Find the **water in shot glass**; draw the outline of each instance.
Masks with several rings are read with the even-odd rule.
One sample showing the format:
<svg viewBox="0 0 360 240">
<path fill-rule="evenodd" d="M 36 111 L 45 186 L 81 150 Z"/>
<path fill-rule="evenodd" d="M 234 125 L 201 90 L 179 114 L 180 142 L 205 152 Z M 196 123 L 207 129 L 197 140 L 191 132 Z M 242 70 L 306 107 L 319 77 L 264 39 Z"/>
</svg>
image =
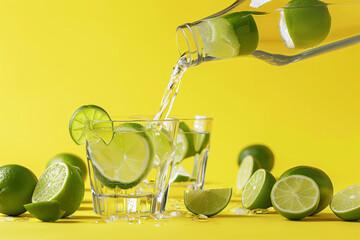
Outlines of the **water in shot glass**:
<svg viewBox="0 0 360 240">
<path fill-rule="evenodd" d="M 144 215 L 164 211 L 166 206 L 169 178 L 175 150 L 175 136 L 178 126 L 178 120 L 159 120 L 155 121 L 150 118 L 136 119 L 131 118 L 112 121 L 90 121 L 86 137 L 86 147 L 91 189 L 95 214 L 108 215 L 125 214 L 135 212 Z"/>
<path fill-rule="evenodd" d="M 176 188 L 187 189 L 201 189 L 204 187 L 207 162 L 209 154 L 210 139 L 212 123 L 212 118 L 208 118 L 203 116 L 194 116 L 196 117 L 185 119 L 179 119 L 179 128 L 177 136 L 177 140 L 174 161 L 172 171 L 170 176 L 171 192 L 176 192 Z"/>
</svg>

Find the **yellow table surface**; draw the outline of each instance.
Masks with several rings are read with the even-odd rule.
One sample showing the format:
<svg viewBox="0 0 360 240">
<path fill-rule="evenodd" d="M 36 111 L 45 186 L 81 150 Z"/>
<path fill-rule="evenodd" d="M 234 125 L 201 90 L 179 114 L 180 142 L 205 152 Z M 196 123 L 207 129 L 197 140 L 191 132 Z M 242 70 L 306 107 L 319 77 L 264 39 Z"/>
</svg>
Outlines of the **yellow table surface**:
<svg viewBox="0 0 360 240">
<path fill-rule="evenodd" d="M 205 220 L 196 220 L 192 214 L 181 208 L 181 216 L 158 220 L 152 218 L 140 219 L 140 224 L 119 219 L 111 222 L 109 217 L 102 217 L 93 213 L 90 190 L 86 189 L 85 197 L 79 209 L 69 218 L 61 219 L 54 223 L 45 223 L 38 220 L 25 213 L 19 217 L 10 218 L 4 215 L 0 215 L 0 232 L 1 239 L 80 239 L 159 239 L 246 239 L 347 239 L 354 238 L 359 232 L 359 222 L 345 222 L 335 216 L 328 208 L 318 215 L 306 218 L 300 221 L 290 221 L 271 211 L 266 214 L 256 214 L 235 215 L 233 211 L 234 207 L 241 207 L 240 198 L 235 193 L 230 204 L 219 214 Z M 174 202 L 182 200 L 177 196 L 170 196 L 168 206 L 168 213 L 175 211 L 173 206 L 182 204 Z"/>
</svg>

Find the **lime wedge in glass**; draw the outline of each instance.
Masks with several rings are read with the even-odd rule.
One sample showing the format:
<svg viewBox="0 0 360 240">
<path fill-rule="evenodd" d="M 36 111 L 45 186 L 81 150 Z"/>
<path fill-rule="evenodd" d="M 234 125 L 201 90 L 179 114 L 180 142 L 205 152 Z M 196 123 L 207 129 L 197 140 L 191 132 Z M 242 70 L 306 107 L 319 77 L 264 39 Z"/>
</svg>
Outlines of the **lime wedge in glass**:
<svg viewBox="0 0 360 240">
<path fill-rule="evenodd" d="M 330 207 L 334 214 L 343 220 L 354 221 L 360 220 L 360 184 L 359 184 L 347 188 L 336 194 L 332 199 L 330 203 Z"/>
<path fill-rule="evenodd" d="M 87 136 L 87 134 L 96 135 L 101 138 L 102 138 L 105 143 L 109 143 L 113 136 L 113 125 L 111 121 L 110 117 L 105 110 L 98 106 L 92 105 L 84 105 L 76 110 L 70 119 L 69 128 L 70 135 L 73 140 L 76 144 L 81 145 L 85 143 L 87 137 L 89 138 L 93 136 Z M 90 120 L 99 120 L 91 123 L 92 125 L 90 126 Z M 95 131 L 86 131 L 90 128 Z"/>
<path fill-rule="evenodd" d="M 329 34 L 331 27 L 331 16 L 326 3 L 316 0 L 291 0 L 280 13 L 280 17 L 279 28 L 282 39 L 287 48 L 292 49 L 297 48 L 304 49 L 314 47 L 322 42 Z"/>
<path fill-rule="evenodd" d="M 232 193 L 232 188 L 225 188 L 223 189 L 203 189 L 187 191 L 184 192 L 184 203 L 187 209 L 191 212 L 195 214 L 202 214 L 208 216 L 208 217 L 213 216 L 219 213 L 227 206 L 231 199 Z"/>
<path fill-rule="evenodd" d="M 273 206 L 278 213 L 287 218 L 291 220 L 299 220 L 303 218 L 312 214 L 316 209 L 319 203 L 320 197 L 320 191 L 318 186 L 314 180 L 308 177 L 300 175 L 293 175 L 288 177 L 283 178 L 277 181 L 274 186 L 271 193 L 271 199 Z"/>
<path fill-rule="evenodd" d="M 63 216 L 64 217 L 68 216 L 75 212 L 79 207 L 84 196 L 84 183 L 82 179 L 81 173 L 79 168 L 67 164 L 65 163 L 59 162 L 52 165 L 46 169 L 39 179 L 32 196 L 32 203 L 45 202 L 53 200 L 57 201 L 65 212 Z"/>
<path fill-rule="evenodd" d="M 237 182 L 236 180 L 237 186 L 238 191 L 243 190 L 243 189 L 245 185 L 253 174 L 254 172 L 260 168 L 260 164 L 257 159 L 250 155 L 247 155 L 242 161 L 239 168 L 237 176 Z"/>
<path fill-rule="evenodd" d="M 208 145 L 210 137 L 210 133 L 206 133 L 206 125 L 205 127 L 206 122 L 203 120 L 207 118 L 206 116 L 195 116 L 194 127 L 194 148 L 197 153 L 201 153 L 202 150 Z"/>
<path fill-rule="evenodd" d="M 50 201 L 42 202 L 25 204 L 24 206 L 29 213 L 36 218 L 42 221 L 47 222 L 53 222 L 59 219 L 64 215 L 65 211 L 61 209 L 61 205 L 56 201 L 52 200 Z"/>
<path fill-rule="evenodd" d="M 175 153 L 174 162 L 175 165 L 180 163 L 184 158 L 185 160 L 188 150 L 189 146 L 187 137 L 186 137 L 184 132 L 182 131 L 184 130 L 179 129 L 177 135 L 177 141 L 175 149 Z"/>
<path fill-rule="evenodd" d="M 154 166 L 157 167 L 164 162 L 170 157 L 172 150 L 172 138 L 169 132 L 164 128 L 158 129 L 154 127 L 150 127 L 149 130 L 150 135 L 151 135 L 155 153 Z"/>
<path fill-rule="evenodd" d="M 191 176 L 190 175 L 183 166 L 179 166 L 177 169 L 177 167 L 173 167 L 170 177 L 169 181 L 171 182 L 169 183 L 176 182 L 185 182 L 189 181 Z"/>
<path fill-rule="evenodd" d="M 251 210 L 256 209 L 265 209 L 272 206 L 270 196 L 272 188 L 276 181 L 275 177 L 271 173 L 264 169 L 258 169 L 252 176 L 246 184 L 243 191 L 242 198 L 242 203 L 243 207 Z"/>
<path fill-rule="evenodd" d="M 208 56 L 221 59 L 226 58 L 230 58 L 238 55 L 239 53 L 240 44 L 233 27 L 227 20 L 221 17 L 218 17 L 213 19 L 201 21 L 196 27 L 200 35 L 203 44 L 205 55 Z"/>
<path fill-rule="evenodd" d="M 147 177 L 152 168 L 154 157 L 154 148 L 151 135 L 147 129 L 140 124 L 134 123 L 124 123 L 117 128 L 111 143 L 107 146 L 103 141 L 91 142 L 88 145 L 88 151 L 92 163 L 94 167 L 94 173 L 102 183 L 111 188 L 119 187 L 123 189 L 127 189 L 135 186 Z"/>
</svg>

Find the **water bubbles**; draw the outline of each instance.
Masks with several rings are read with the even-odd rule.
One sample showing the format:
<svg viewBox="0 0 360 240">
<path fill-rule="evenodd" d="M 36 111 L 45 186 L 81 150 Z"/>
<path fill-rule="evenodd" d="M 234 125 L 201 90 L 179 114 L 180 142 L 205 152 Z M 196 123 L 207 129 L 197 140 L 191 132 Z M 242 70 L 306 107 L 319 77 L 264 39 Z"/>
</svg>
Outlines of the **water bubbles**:
<svg viewBox="0 0 360 240">
<path fill-rule="evenodd" d="M 242 208 L 238 208 L 234 213 L 236 215 L 245 215 L 250 213 L 251 212 L 247 209 Z"/>
</svg>

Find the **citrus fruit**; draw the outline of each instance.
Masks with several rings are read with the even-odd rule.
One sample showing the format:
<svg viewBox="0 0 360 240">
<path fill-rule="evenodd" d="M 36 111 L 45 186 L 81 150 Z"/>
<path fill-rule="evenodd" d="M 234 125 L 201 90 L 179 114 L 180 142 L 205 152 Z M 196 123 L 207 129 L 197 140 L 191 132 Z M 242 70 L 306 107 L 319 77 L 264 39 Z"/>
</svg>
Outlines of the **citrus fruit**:
<svg viewBox="0 0 360 240">
<path fill-rule="evenodd" d="M 272 188 L 276 181 L 275 177 L 271 173 L 264 169 L 259 169 L 254 173 L 246 184 L 243 191 L 242 196 L 242 203 L 243 207 L 251 210 L 256 209 L 264 209 L 268 208 L 272 206 L 270 196 Z"/>
<path fill-rule="evenodd" d="M 193 133 L 194 139 L 194 148 L 196 153 L 201 153 L 203 149 L 204 149 L 208 146 L 210 138 L 210 135 L 206 128 L 206 121 L 207 117 L 205 116 L 195 116 L 194 127 L 194 135 Z"/>
<path fill-rule="evenodd" d="M 89 143 L 88 148 L 91 161 L 94 167 L 93 169 L 96 176 L 105 186 L 112 188 L 119 187 L 123 189 L 128 189 L 135 186 L 147 177 L 153 166 L 154 154 L 154 148 L 151 135 L 147 129 L 143 125 L 136 123 L 124 123 L 116 128 L 116 131 L 110 144 L 108 145 L 101 141 L 97 141 L 96 143 Z"/>
<path fill-rule="evenodd" d="M 57 201 L 60 205 L 61 209 L 65 210 L 63 217 L 69 216 L 77 210 L 80 205 L 82 200 L 84 196 L 84 183 L 79 170 L 75 167 L 66 163 L 57 162 L 46 169 L 39 179 L 38 183 L 37 183 L 32 196 L 32 202 L 35 203 L 41 202 L 45 202 L 53 200 Z"/>
<path fill-rule="evenodd" d="M 232 188 L 225 188 L 223 189 L 202 189 L 187 191 L 184 192 L 184 203 L 187 209 L 191 212 L 195 214 L 202 214 L 208 216 L 208 217 L 213 216 L 219 213 L 227 206 L 231 199 L 232 193 Z"/>
<path fill-rule="evenodd" d="M 243 12 L 236 12 L 223 16 L 233 27 L 238 40 L 240 45 L 238 55 L 248 55 L 252 53 L 256 50 L 258 43 L 259 39 L 259 35 L 257 26 L 255 21 L 252 15 L 254 12 L 241 11 Z"/>
<path fill-rule="evenodd" d="M 354 185 L 343 190 L 335 195 L 332 199 L 330 203 L 330 207 L 334 214 L 340 218 L 344 220 L 352 221 L 356 221 L 360 220 L 360 184 L 356 185 Z"/>
<path fill-rule="evenodd" d="M 176 182 L 185 182 L 189 181 L 191 177 L 190 175 L 183 166 L 179 166 L 178 169 L 176 166 L 172 168 L 172 170 L 169 181 L 171 182 L 169 183 Z"/>
<path fill-rule="evenodd" d="M 287 218 L 291 220 L 299 220 L 313 213 L 317 207 L 319 203 L 320 199 L 320 191 L 318 186 L 314 180 L 308 177 L 301 175 L 290 175 L 292 176 L 285 177 L 277 181 L 273 187 L 271 194 L 271 198 L 272 204 L 274 208 L 278 213 Z"/>
<path fill-rule="evenodd" d="M 37 179 L 34 173 L 28 169 L 19 165 L 11 164 L 9 165 L 5 165 L 0 167 L 0 213 L 12 216 L 16 216 L 21 214 L 25 212 L 26 210 L 23 205 L 31 202 L 31 197 L 37 182 Z"/>
<path fill-rule="evenodd" d="M 238 190 L 242 190 L 243 189 L 245 185 L 256 170 L 257 170 L 261 167 L 260 164 L 256 158 L 250 155 L 248 155 L 242 161 L 238 171 L 237 178 L 237 188 Z"/>
<path fill-rule="evenodd" d="M 177 139 L 176 143 L 175 150 L 174 164 L 178 164 L 188 157 L 191 157 L 195 155 L 194 143 L 194 139 L 193 134 L 190 129 L 185 122 L 184 123 L 183 121 L 179 123 L 179 129 L 177 135 Z"/>
<path fill-rule="evenodd" d="M 61 205 L 56 201 L 52 200 L 50 201 L 42 202 L 25 204 L 24 206 L 29 213 L 36 218 L 42 221 L 47 222 L 53 222 L 59 219 L 64 215 L 65 211 L 61 209 Z"/>
<path fill-rule="evenodd" d="M 259 144 L 255 145 L 251 145 L 244 148 L 240 153 L 238 159 L 238 163 L 240 167 L 241 163 L 246 156 L 249 155 L 253 156 L 255 158 L 259 161 L 261 168 L 263 168 L 269 171 L 271 171 L 274 165 L 274 156 L 272 152 L 267 146 Z"/>
<path fill-rule="evenodd" d="M 84 181 L 87 175 L 87 169 L 86 165 L 83 160 L 79 157 L 75 155 L 68 153 L 61 153 L 59 154 L 58 154 L 49 160 L 49 161 L 46 166 L 47 169 L 50 165 L 51 165 L 57 162 L 62 162 L 78 167 L 81 171 L 82 177 Z"/>
<path fill-rule="evenodd" d="M 150 136 L 151 134 L 155 155 L 154 166 L 158 166 L 164 162 L 168 159 L 169 159 L 172 152 L 172 138 L 170 134 L 165 128 L 157 129 L 153 127 L 152 126 L 149 130 Z"/>
<path fill-rule="evenodd" d="M 299 48 L 304 49 L 313 47 L 319 44 L 328 36 L 331 26 L 331 17 L 326 3 L 316 0 L 291 0 L 280 13 L 281 16 L 279 26 L 281 36 L 286 46 L 291 49 L 294 48 Z"/>
<path fill-rule="evenodd" d="M 317 208 L 312 214 L 313 215 L 321 211 L 327 207 L 328 206 L 333 195 L 333 186 L 331 181 L 327 174 L 321 170 L 317 168 L 308 166 L 297 166 L 286 171 L 280 176 L 280 180 L 281 179 L 288 176 L 295 175 L 303 175 L 312 178 L 317 184 L 319 188 L 320 192 L 320 201 Z"/>
<path fill-rule="evenodd" d="M 111 121 L 110 117 L 105 110 L 98 106 L 94 105 L 84 105 L 76 110 L 70 119 L 69 128 L 70 135 L 73 140 L 76 144 L 81 145 L 86 142 L 86 138 L 90 138 L 94 135 L 103 139 L 106 144 L 110 142 L 113 136 L 113 130 L 112 132 L 113 125 Z M 87 131 L 90 129 L 95 131 Z M 96 120 L 93 122 L 91 121 Z"/>
</svg>

